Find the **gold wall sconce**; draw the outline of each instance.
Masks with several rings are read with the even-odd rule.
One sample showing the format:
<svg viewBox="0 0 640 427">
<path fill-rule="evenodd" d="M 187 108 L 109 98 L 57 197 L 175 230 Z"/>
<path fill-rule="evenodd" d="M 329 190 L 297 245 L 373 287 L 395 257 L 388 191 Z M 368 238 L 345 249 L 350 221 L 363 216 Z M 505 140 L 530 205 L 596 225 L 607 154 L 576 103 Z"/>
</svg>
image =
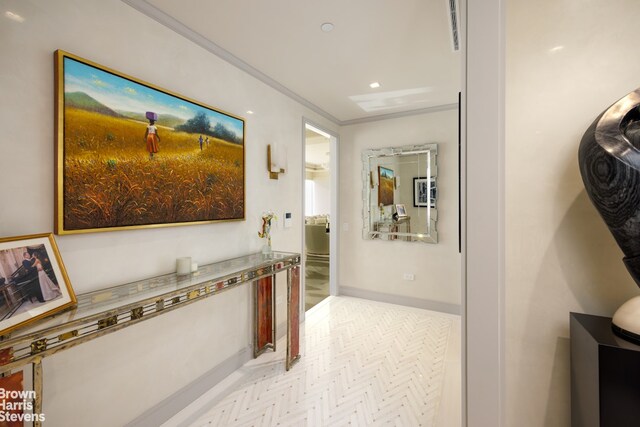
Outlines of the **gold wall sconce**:
<svg viewBox="0 0 640 427">
<path fill-rule="evenodd" d="M 267 166 L 269 174 L 269 179 L 279 179 L 279 174 L 285 173 L 285 169 L 281 166 L 284 166 L 284 157 L 274 144 L 273 149 L 271 144 L 267 144 Z"/>
</svg>

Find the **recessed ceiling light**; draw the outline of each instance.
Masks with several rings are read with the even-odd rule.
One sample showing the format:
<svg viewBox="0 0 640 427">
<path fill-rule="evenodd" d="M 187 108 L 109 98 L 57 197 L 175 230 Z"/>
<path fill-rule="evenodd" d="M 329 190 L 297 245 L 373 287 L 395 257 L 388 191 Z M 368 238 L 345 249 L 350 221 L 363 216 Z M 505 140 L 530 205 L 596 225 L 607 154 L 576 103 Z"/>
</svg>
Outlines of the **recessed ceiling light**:
<svg viewBox="0 0 640 427">
<path fill-rule="evenodd" d="M 333 30 L 334 28 L 334 24 L 327 22 L 328 23 L 323 23 L 320 28 L 324 32 L 329 32 Z"/>
<path fill-rule="evenodd" d="M 549 50 L 550 53 L 556 53 L 564 49 L 564 46 L 560 45 L 558 46 L 556 46 L 550 49 Z"/>
<path fill-rule="evenodd" d="M 371 89 L 372 88 L 375 89 L 375 88 L 379 88 L 381 86 L 379 82 L 374 82 L 369 85 Z"/>
<path fill-rule="evenodd" d="M 6 11 L 5 14 L 6 17 L 14 21 L 21 23 L 25 21 L 25 18 L 17 14 L 10 11 Z"/>
<path fill-rule="evenodd" d="M 254 114 L 255 113 L 251 110 L 249 110 L 245 113 L 252 115 L 250 114 Z"/>
</svg>

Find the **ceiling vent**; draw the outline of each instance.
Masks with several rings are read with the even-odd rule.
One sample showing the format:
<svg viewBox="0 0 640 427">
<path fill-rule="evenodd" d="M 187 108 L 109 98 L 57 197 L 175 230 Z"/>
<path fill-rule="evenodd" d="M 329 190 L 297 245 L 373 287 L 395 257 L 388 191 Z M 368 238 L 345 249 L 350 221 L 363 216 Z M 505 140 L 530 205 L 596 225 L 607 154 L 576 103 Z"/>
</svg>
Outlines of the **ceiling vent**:
<svg viewBox="0 0 640 427">
<path fill-rule="evenodd" d="M 459 41 L 458 20 L 456 0 L 448 0 L 449 8 L 451 35 L 452 33 L 452 45 L 454 51 L 459 51 L 460 48 Z"/>
</svg>

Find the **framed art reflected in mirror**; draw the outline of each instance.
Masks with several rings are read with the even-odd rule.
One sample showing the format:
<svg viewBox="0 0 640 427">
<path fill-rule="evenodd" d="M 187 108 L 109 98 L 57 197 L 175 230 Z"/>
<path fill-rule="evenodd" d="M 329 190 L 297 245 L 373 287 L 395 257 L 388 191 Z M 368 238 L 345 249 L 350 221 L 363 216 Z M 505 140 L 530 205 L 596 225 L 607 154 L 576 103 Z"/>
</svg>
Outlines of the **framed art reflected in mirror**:
<svg viewBox="0 0 640 427">
<path fill-rule="evenodd" d="M 388 206 L 394 204 L 394 192 L 395 188 L 394 181 L 395 183 L 394 172 L 392 169 L 382 166 L 378 166 L 378 201 L 380 205 L 384 206 Z"/>
<path fill-rule="evenodd" d="M 425 207 L 436 208 L 436 177 L 427 178 L 429 177 L 414 177 L 413 180 L 414 183 L 413 188 L 413 207 Z"/>
</svg>

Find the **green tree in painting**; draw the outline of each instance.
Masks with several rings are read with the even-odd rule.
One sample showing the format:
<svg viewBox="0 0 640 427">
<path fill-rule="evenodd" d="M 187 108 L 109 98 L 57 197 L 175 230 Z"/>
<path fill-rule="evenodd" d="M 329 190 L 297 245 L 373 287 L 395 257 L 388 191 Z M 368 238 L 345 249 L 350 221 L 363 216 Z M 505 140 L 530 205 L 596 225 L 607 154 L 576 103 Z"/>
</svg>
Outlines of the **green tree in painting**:
<svg viewBox="0 0 640 427">
<path fill-rule="evenodd" d="M 213 129 L 212 136 L 233 143 L 240 143 L 243 141 L 239 138 L 231 131 L 226 127 L 220 123 L 217 123 Z"/>
<path fill-rule="evenodd" d="M 184 124 L 180 125 L 175 128 L 178 131 L 182 131 L 190 133 L 200 133 L 209 135 L 213 136 L 211 132 L 209 119 L 204 112 L 199 112 L 192 118 L 186 121 Z"/>
</svg>

